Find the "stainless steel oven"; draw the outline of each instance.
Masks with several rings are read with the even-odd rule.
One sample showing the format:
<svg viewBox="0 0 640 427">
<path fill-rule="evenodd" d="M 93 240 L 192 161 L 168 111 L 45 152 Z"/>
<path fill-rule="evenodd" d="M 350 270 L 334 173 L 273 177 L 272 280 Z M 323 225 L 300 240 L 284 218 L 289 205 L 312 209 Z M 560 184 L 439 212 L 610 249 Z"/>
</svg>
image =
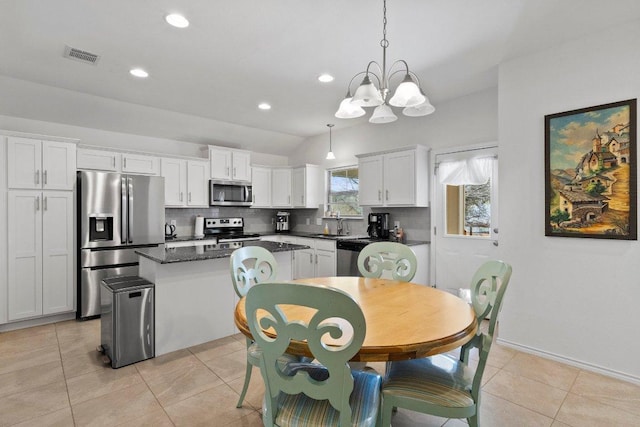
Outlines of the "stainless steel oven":
<svg viewBox="0 0 640 427">
<path fill-rule="evenodd" d="M 210 189 L 209 193 L 211 206 L 251 206 L 253 197 L 251 185 L 246 183 L 230 181 L 222 181 L 210 180 Z"/>
</svg>

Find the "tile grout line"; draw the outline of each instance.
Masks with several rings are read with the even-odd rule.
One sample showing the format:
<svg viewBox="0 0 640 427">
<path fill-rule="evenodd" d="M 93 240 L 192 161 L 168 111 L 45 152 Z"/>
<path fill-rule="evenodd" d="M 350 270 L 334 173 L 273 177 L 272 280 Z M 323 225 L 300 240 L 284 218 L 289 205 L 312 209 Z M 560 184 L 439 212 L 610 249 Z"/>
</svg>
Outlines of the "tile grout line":
<svg viewBox="0 0 640 427">
<path fill-rule="evenodd" d="M 67 399 L 69 406 L 69 411 L 70 409 L 73 424 L 75 427 L 76 423 L 73 408 L 70 400 L 69 391 L 67 380 L 67 376 L 63 362 L 58 333 L 58 324 L 54 322 L 54 330 L 56 335 L 56 339 L 58 346 L 58 351 L 60 359 L 60 363 L 63 375 L 67 397 Z"/>
<path fill-rule="evenodd" d="M 170 416 L 166 411 L 165 408 L 160 401 L 147 382 L 145 378 L 140 371 L 136 363 L 134 366 L 138 374 L 147 388 L 151 393 L 158 404 L 173 426 L 177 425 L 176 424 Z"/>
</svg>

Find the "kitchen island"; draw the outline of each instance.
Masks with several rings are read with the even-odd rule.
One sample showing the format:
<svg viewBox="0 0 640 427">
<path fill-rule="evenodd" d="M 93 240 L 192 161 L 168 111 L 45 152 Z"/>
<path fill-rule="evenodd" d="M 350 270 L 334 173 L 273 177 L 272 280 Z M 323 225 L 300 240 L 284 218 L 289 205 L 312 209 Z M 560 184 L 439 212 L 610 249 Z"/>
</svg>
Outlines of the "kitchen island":
<svg viewBox="0 0 640 427">
<path fill-rule="evenodd" d="M 247 241 L 185 247 L 165 248 L 163 244 L 156 248 L 140 248 L 135 251 L 139 256 L 139 276 L 155 284 L 155 330 L 156 356 L 192 346 L 231 335 L 237 332 L 233 320 L 233 314 L 238 298 L 233 288 L 230 271 L 230 257 L 234 250 L 243 246 L 260 246 L 272 252 L 278 264 L 278 280 L 292 280 L 292 251 L 305 249 L 309 246 L 265 241 Z"/>
</svg>

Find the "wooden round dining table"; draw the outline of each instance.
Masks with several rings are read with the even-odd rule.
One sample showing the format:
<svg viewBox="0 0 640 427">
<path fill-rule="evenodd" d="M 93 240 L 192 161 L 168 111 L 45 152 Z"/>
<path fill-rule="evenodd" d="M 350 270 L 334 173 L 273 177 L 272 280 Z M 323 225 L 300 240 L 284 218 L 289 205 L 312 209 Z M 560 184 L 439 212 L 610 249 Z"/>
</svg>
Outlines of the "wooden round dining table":
<svg viewBox="0 0 640 427">
<path fill-rule="evenodd" d="M 427 286 L 393 280 L 356 277 L 323 277 L 293 280 L 292 283 L 300 283 L 337 288 L 346 292 L 358 303 L 362 310 L 366 321 L 366 335 L 362 347 L 352 360 L 362 362 L 403 360 L 426 357 L 432 355 L 446 352 L 461 346 L 473 338 L 477 331 L 477 321 L 473 310 L 465 301 L 449 293 Z M 235 309 L 234 320 L 241 333 L 251 338 L 250 332 L 245 312 L 245 298 L 241 298 Z M 282 311 L 289 317 L 303 320 L 311 317 L 313 310 L 294 306 L 282 306 Z M 304 341 L 292 341 L 287 353 L 303 356 L 312 356 Z"/>
</svg>

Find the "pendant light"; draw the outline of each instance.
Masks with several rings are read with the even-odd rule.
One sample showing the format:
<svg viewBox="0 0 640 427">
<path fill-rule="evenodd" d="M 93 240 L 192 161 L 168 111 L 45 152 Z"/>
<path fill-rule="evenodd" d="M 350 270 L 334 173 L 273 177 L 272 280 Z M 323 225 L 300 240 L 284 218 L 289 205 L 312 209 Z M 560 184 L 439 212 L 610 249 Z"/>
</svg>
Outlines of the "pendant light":
<svg viewBox="0 0 640 427">
<path fill-rule="evenodd" d="M 375 61 L 369 61 L 366 70 L 358 73 L 352 78 L 349 84 L 346 97 L 341 102 L 338 111 L 334 114 L 338 118 L 353 118 L 362 116 L 364 112 L 363 107 L 376 107 L 373 114 L 368 121 L 372 123 L 390 123 L 397 119 L 390 106 L 403 108 L 403 114 L 412 117 L 423 116 L 433 113 L 435 109 L 422 90 L 417 75 L 409 70 L 407 62 L 403 60 L 397 60 L 387 70 L 386 65 L 386 50 L 389 45 L 386 35 L 387 18 L 386 13 L 386 0 L 383 0 L 383 37 L 380 43 L 383 51 L 382 60 L 382 65 Z M 390 90 L 390 79 L 399 73 L 404 76 L 391 98 L 387 100 Z M 355 79 L 364 75 L 352 98 L 351 85 Z M 371 69 L 374 64 L 377 69 L 378 73 Z"/>
<path fill-rule="evenodd" d="M 334 160 L 335 158 L 335 156 L 333 152 L 332 151 L 332 137 L 331 130 L 333 126 L 334 128 L 334 124 L 329 124 L 325 125 L 329 128 L 329 137 L 330 147 L 326 157 L 327 160 Z"/>
</svg>

